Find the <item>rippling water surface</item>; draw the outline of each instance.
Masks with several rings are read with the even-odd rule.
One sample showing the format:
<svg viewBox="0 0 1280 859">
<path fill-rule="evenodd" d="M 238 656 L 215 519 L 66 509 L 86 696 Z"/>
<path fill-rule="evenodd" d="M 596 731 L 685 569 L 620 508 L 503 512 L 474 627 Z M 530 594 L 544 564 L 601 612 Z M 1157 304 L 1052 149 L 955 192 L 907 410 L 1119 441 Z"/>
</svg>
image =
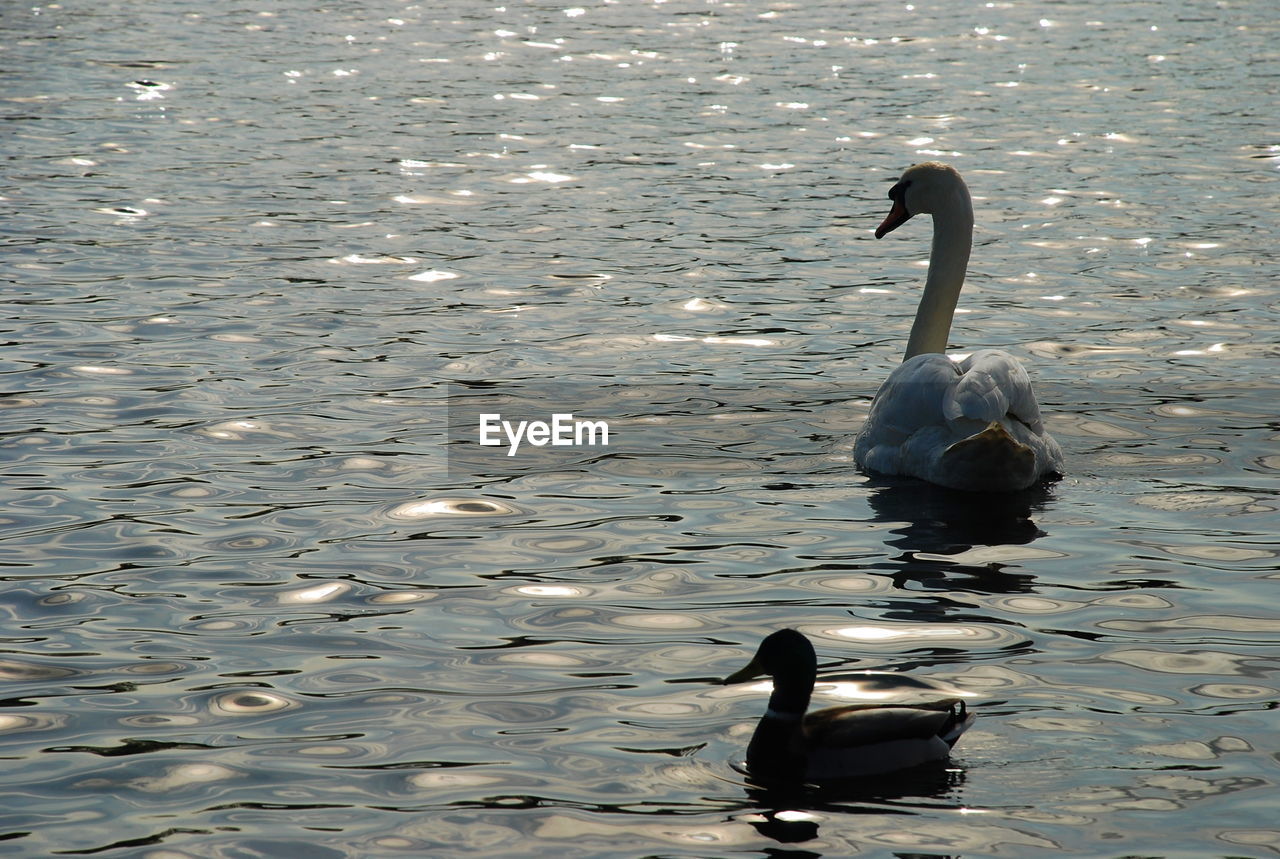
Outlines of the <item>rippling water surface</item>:
<svg viewBox="0 0 1280 859">
<path fill-rule="evenodd" d="M 1059 855 L 1264 856 L 1280 854 L 1277 800 L 1277 341 L 1278 22 L 1270 3 L 697 2 L 264 4 L 258 9 L 169 1 L 9 6 L 4 12 L 6 347 L 4 355 L 0 744 L 4 847 L 18 855 L 239 856 L 636 856 Z M 928 251 L 927 222 L 873 241 L 889 184 L 907 164 L 936 157 L 958 165 L 975 193 L 979 224 L 970 277 L 952 333 L 953 348 L 1005 347 L 1028 363 L 1069 474 L 1043 491 L 994 503 L 858 474 L 849 447 L 877 384 L 900 358 Z M 777 626 L 797 626 L 817 642 L 825 700 L 862 689 L 869 668 L 963 690 L 980 716 L 944 773 L 778 799 L 750 788 L 732 765 L 764 703 L 764 687 L 716 685 Z M 446 456 L 460 396 L 475 390 L 561 409 L 586 400 L 656 440 L 644 449 L 481 463 Z M 655 386 L 730 385 L 735 397 L 657 400 Z"/>
</svg>

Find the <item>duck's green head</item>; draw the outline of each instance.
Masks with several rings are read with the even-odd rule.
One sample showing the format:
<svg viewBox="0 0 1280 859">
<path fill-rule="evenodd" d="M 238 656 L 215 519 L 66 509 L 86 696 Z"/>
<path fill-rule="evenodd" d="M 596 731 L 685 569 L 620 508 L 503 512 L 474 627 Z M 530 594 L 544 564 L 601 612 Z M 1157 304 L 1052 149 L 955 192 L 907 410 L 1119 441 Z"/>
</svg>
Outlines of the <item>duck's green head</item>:
<svg viewBox="0 0 1280 859">
<path fill-rule="evenodd" d="M 781 676 L 812 677 L 816 672 L 816 654 L 810 641 L 800 632 L 789 628 L 776 631 L 763 640 L 749 665 L 722 680 L 725 685 L 742 682 L 766 675 L 776 679 Z"/>
</svg>

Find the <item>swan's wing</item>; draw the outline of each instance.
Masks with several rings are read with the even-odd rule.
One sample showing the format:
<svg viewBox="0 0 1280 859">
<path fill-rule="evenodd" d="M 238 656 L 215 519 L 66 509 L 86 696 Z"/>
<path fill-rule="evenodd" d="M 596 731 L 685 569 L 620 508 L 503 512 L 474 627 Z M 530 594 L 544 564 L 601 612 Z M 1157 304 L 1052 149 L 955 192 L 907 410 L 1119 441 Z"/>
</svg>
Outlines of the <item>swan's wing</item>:
<svg viewBox="0 0 1280 859">
<path fill-rule="evenodd" d="M 1040 412 L 1028 373 L 1013 356 L 998 350 L 982 350 L 968 357 L 959 365 L 960 377 L 942 408 L 947 421 L 972 420 L 985 425 L 992 421 L 1001 421 L 1007 416 L 1011 416 L 1038 434 L 1042 431 Z"/>
<path fill-rule="evenodd" d="M 894 369 L 877 392 L 868 415 L 855 441 L 854 460 L 860 467 L 886 474 L 903 473 L 902 453 L 904 445 L 923 427 L 945 425 L 941 407 L 960 374 L 957 366 L 942 355 L 931 353 L 915 356 Z"/>
<path fill-rule="evenodd" d="M 864 434 L 873 436 L 869 441 L 874 444 L 900 444 L 922 426 L 943 422 L 942 407 L 960 372 L 959 367 L 944 356 L 934 353 L 917 355 L 895 368 L 877 392 L 863 430 Z"/>
</svg>

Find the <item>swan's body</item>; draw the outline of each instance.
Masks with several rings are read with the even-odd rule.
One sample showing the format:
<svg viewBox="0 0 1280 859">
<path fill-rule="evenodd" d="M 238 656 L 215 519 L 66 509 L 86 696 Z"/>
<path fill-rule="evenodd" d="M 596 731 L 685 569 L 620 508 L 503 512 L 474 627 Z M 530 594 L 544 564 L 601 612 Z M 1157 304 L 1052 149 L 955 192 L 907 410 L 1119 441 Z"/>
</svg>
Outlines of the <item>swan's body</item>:
<svg viewBox="0 0 1280 859">
<path fill-rule="evenodd" d="M 792 629 L 782 629 L 765 638 L 749 665 L 722 681 L 726 684 L 747 680 L 763 674 L 772 676 L 774 686 L 766 712 L 756 727 L 747 750 L 747 767 L 753 777 L 772 781 L 829 780 L 881 774 L 946 759 L 954 742 L 974 722 L 961 699 L 951 698 L 913 706 L 859 704 L 833 707 L 806 713 L 816 677 L 816 655 L 807 637 Z"/>
<path fill-rule="evenodd" d="M 930 162 L 910 167 L 891 190 L 892 210 L 875 233 L 878 239 L 916 214 L 931 213 L 934 220 L 934 235 L 926 283 L 902 363 L 881 386 L 854 446 L 855 461 L 861 468 L 875 472 L 913 476 L 950 488 L 981 491 L 1017 491 L 1061 470 L 1062 454 L 1056 442 L 1045 432 L 1028 374 L 1013 356 L 997 350 L 982 350 L 957 363 L 944 356 L 953 315 L 963 283 L 972 242 L 973 215 L 970 195 L 960 175 L 948 165 Z"/>
</svg>

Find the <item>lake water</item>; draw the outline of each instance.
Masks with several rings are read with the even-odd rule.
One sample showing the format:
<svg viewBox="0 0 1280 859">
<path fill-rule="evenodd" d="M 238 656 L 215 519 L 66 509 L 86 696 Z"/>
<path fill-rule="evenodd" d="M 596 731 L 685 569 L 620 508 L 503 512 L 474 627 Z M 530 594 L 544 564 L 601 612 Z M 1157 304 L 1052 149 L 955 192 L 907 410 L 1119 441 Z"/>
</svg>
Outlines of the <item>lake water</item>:
<svg viewBox="0 0 1280 859">
<path fill-rule="evenodd" d="M 7 5 L 3 15 L 5 322 L 0 700 L 0 846 L 14 855 L 197 856 L 1276 856 L 1280 683 L 1278 386 L 1280 19 L 1270 1 L 1117 3 L 549 2 L 280 3 L 252 6 L 163 1 Z M 913 161 L 951 161 L 973 189 L 979 227 L 952 348 L 1004 347 L 1027 363 L 1068 472 L 1045 490 L 996 502 L 858 474 L 850 448 L 873 391 L 901 357 L 929 249 L 924 218 L 875 242 L 890 183 Z M 751 789 L 733 765 L 764 705 L 765 687 L 716 685 L 778 626 L 797 626 L 817 643 L 824 702 L 877 669 L 964 691 L 979 719 L 942 773 L 779 798 Z M 477 459 L 466 451 L 466 416 L 487 403 L 611 417 L 622 447 Z"/>
</svg>

